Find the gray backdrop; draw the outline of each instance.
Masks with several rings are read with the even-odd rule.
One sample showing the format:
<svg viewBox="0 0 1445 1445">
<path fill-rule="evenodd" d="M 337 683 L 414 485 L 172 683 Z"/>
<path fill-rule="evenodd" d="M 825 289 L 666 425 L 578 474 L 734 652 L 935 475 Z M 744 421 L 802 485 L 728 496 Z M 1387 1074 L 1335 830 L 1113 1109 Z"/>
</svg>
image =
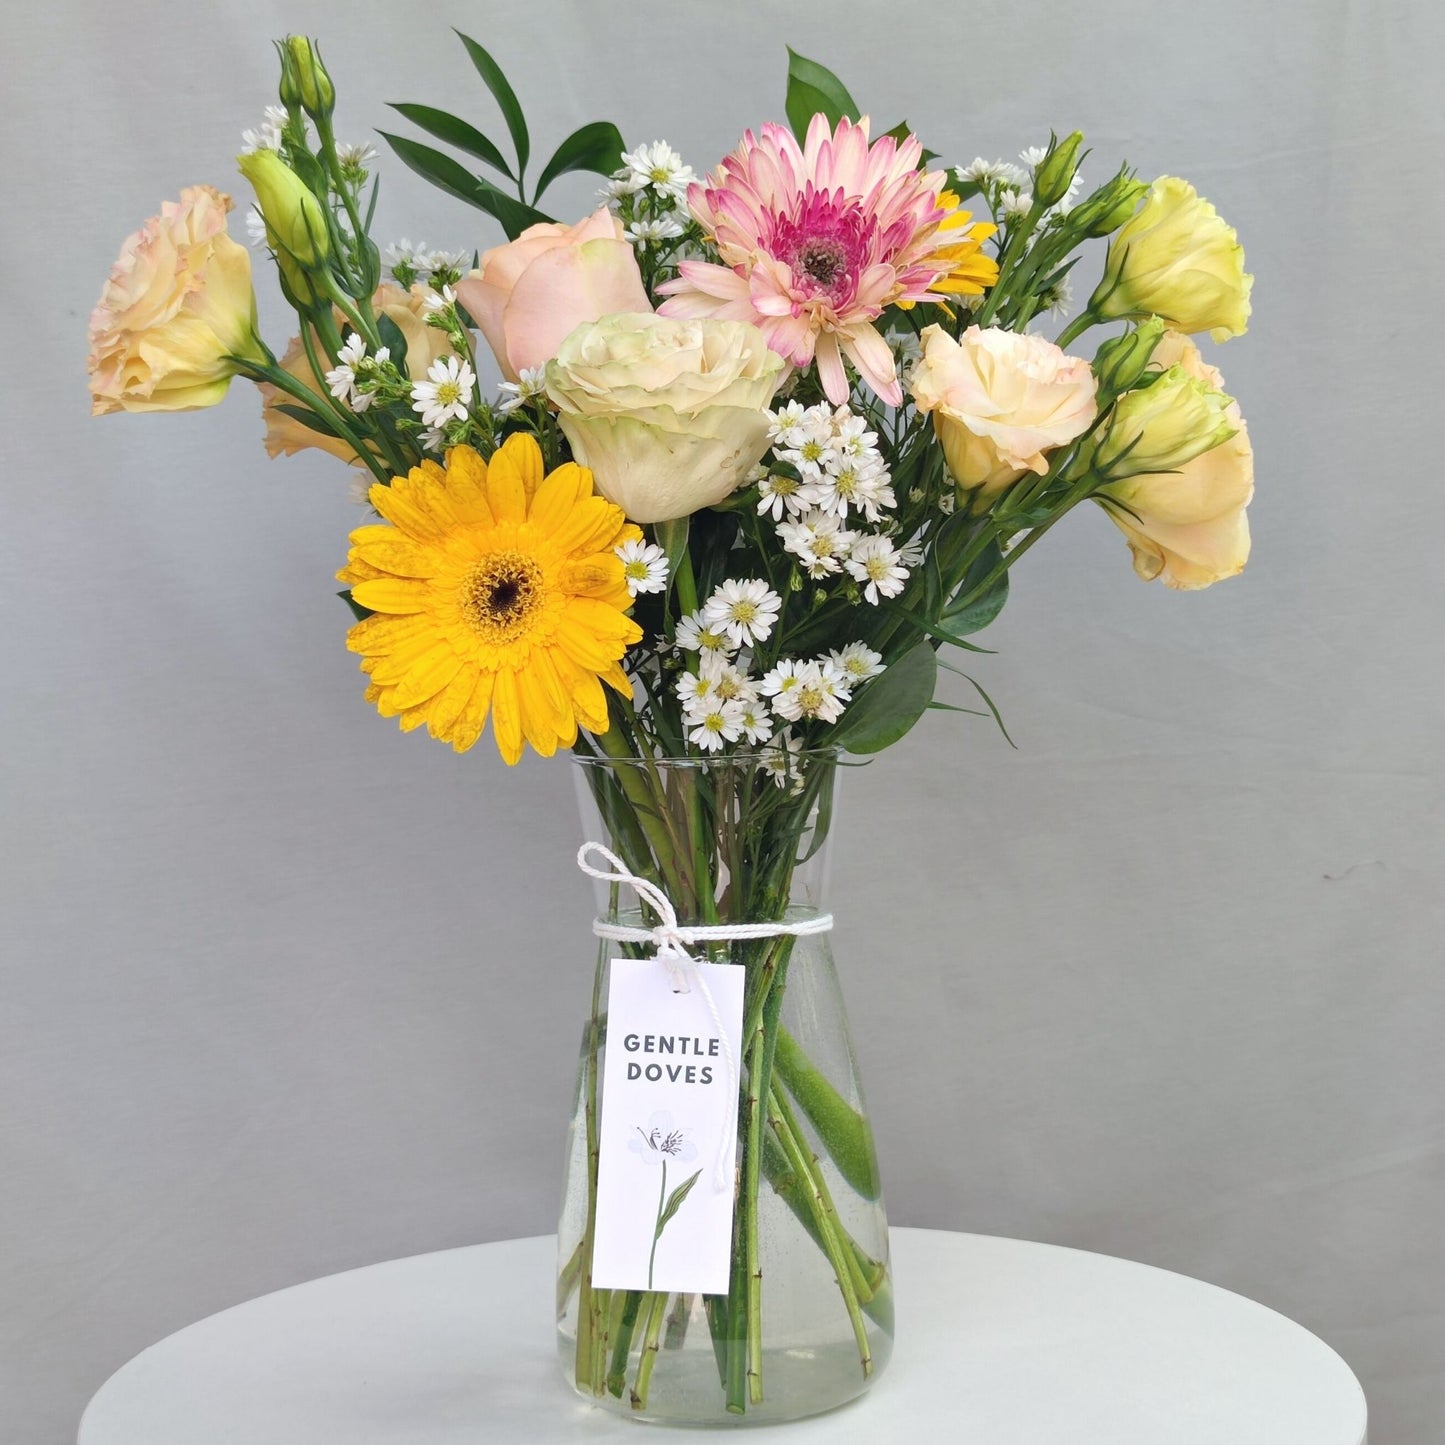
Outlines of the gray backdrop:
<svg viewBox="0 0 1445 1445">
<path fill-rule="evenodd" d="M 1244 578 L 1192 597 L 1137 583 L 1123 541 L 1101 515 L 1080 515 L 1030 558 L 978 674 L 1007 711 L 1017 752 L 980 721 L 936 713 L 891 755 L 851 777 L 835 872 L 840 954 L 896 1222 L 1032 1237 L 1130 1256 L 1215 1281 L 1292 1315 L 1339 1349 L 1364 1379 L 1381 1445 L 1428 1445 L 1445 1432 L 1441 987 L 1442 493 L 1438 473 L 1441 188 L 1440 26 L 1425 4 L 866 4 L 499 3 L 170 5 L 61 2 L 9 10 L 4 65 L 4 687 L 3 985 L 0 996 L 0 1439 L 63 1445 L 89 1393 L 140 1347 L 208 1312 L 285 1284 L 381 1258 L 550 1230 L 590 945 L 567 762 L 503 768 L 487 740 L 465 758 L 380 720 L 364 702 L 332 576 L 358 517 L 341 466 L 322 456 L 268 463 L 250 388 L 193 417 L 86 419 L 83 324 L 122 237 L 183 184 L 206 180 L 243 194 L 231 157 L 275 88 L 270 37 L 301 28 L 323 36 L 348 136 L 389 124 L 386 100 L 430 100 L 501 130 L 448 25 L 482 36 L 514 75 L 541 144 L 606 114 L 635 142 L 665 135 L 701 170 L 781 106 L 786 42 L 833 65 L 885 126 L 903 114 L 950 158 L 994 157 L 1079 125 L 1096 180 L 1120 158 L 1191 177 L 1240 229 L 1257 282 L 1254 330 L 1218 356 L 1249 417 L 1258 458 L 1254 561 Z M 377 232 L 455 247 L 490 244 L 489 222 L 388 164 Z M 262 315 L 279 347 L 287 318 L 267 274 Z M 557 201 L 580 215 L 593 184 L 582 178 Z"/>
</svg>

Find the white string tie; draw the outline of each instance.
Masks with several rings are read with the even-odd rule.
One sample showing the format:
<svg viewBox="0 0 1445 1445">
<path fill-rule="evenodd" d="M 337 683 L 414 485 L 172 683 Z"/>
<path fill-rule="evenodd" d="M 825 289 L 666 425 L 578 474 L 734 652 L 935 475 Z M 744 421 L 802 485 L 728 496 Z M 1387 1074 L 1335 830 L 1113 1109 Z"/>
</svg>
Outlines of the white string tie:
<svg viewBox="0 0 1445 1445">
<path fill-rule="evenodd" d="M 581 871 L 595 880 L 629 886 L 659 919 L 654 928 L 611 923 L 599 917 L 593 923 L 594 936 L 613 941 L 652 944 L 656 958 L 668 968 L 675 994 L 691 992 L 690 979 L 695 980 L 720 1038 L 732 1097 L 737 1094 L 741 1077 L 732 1044 L 697 958 L 688 949 L 692 944 L 763 939 L 782 936 L 809 936 L 831 931 L 834 922 L 831 913 L 795 921 L 690 925 L 679 925 L 675 908 L 663 890 L 648 879 L 634 874 L 617 855 L 599 842 L 589 841 L 579 849 L 576 860 Z M 714 1188 L 719 1191 L 732 1188 L 737 1110 L 729 1108 L 714 1167 Z M 609 869 L 595 867 L 588 858 L 595 854 L 611 865 Z"/>
</svg>

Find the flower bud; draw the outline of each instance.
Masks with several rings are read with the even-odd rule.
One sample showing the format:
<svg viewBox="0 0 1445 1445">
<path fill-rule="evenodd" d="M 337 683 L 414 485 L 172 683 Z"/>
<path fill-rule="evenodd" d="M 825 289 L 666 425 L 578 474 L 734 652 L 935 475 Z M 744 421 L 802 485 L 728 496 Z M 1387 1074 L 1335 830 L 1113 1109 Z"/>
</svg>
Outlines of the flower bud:
<svg viewBox="0 0 1445 1445">
<path fill-rule="evenodd" d="M 268 241 L 279 256 L 304 269 L 315 269 L 324 265 L 329 255 L 329 236 L 326 217 L 321 203 L 274 150 L 262 149 L 238 156 L 238 167 L 253 186 L 266 228 Z"/>
<path fill-rule="evenodd" d="M 328 120 L 334 110 L 335 98 L 334 86 L 321 59 L 315 42 L 303 36 L 287 36 L 283 49 L 283 78 L 286 70 L 286 59 L 290 59 L 300 103 L 307 113 L 319 124 Z"/>
<path fill-rule="evenodd" d="M 1048 152 L 1035 171 L 1034 196 L 1043 206 L 1052 206 L 1065 198 L 1079 165 L 1079 152 L 1083 142 L 1082 132 L 1074 131 L 1061 142 L 1052 139 Z"/>
<path fill-rule="evenodd" d="M 1171 328 L 1189 334 L 1208 331 L 1216 342 L 1245 333 L 1248 321 L 1253 277 L 1244 271 L 1244 253 L 1233 230 L 1187 181 L 1167 176 L 1155 180 L 1143 205 L 1123 225 L 1110 243 L 1104 276 L 1089 303 L 1089 310 L 1097 318 L 1137 318 L 1150 315 L 1162 317 Z"/>
<path fill-rule="evenodd" d="M 278 53 L 281 69 L 281 73 L 278 90 L 280 101 L 293 118 L 299 118 L 301 107 L 301 95 L 299 79 L 294 61 L 286 42 L 273 42 Z"/>
<path fill-rule="evenodd" d="M 1103 343 L 1099 348 L 1092 364 L 1097 381 L 1102 405 L 1139 384 L 1165 330 L 1163 321 L 1156 317 L 1151 317 L 1137 327 Z"/>
<path fill-rule="evenodd" d="M 1128 176 L 1123 170 L 1070 211 L 1069 219 L 1083 237 L 1100 238 L 1110 235 L 1132 216 L 1149 188 L 1146 183 Z"/>
<path fill-rule="evenodd" d="M 1118 399 L 1094 457 L 1095 471 L 1115 481 L 1139 474 L 1172 472 L 1232 437 L 1238 429 L 1226 413 L 1233 400 L 1204 381 L 1190 376 L 1182 365 L 1174 365 L 1146 387 L 1130 390 Z"/>
</svg>

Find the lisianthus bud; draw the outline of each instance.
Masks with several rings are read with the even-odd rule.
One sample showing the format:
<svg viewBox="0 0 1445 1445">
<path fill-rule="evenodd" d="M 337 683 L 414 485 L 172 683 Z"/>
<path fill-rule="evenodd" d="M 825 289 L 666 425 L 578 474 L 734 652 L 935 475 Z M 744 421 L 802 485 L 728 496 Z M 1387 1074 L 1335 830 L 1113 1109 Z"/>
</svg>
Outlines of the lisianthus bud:
<svg viewBox="0 0 1445 1445">
<path fill-rule="evenodd" d="M 1099 347 L 1092 365 L 1098 383 L 1101 406 L 1137 385 L 1143 376 L 1165 331 L 1164 323 L 1158 317 L 1153 317 L 1118 337 L 1109 339 Z"/>
<path fill-rule="evenodd" d="M 1069 217 L 1070 223 L 1078 229 L 1080 235 L 1090 238 L 1100 238 L 1110 235 L 1131 217 L 1149 188 L 1147 183 L 1136 179 L 1122 171 L 1071 210 Z"/>
<path fill-rule="evenodd" d="M 283 50 L 290 60 L 300 104 L 313 119 L 319 122 L 328 120 L 334 110 L 335 93 L 333 84 L 321 59 L 315 42 L 303 36 L 292 35 L 285 40 Z M 283 58 L 283 77 L 286 68 Z"/>
<path fill-rule="evenodd" d="M 266 228 L 268 241 L 279 255 L 306 269 L 315 269 L 324 264 L 329 254 L 329 236 L 325 214 L 317 198 L 274 150 L 261 149 L 238 156 L 238 167 L 254 188 Z"/>
<path fill-rule="evenodd" d="M 1052 141 L 1047 153 L 1035 171 L 1034 194 L 1037 201 L 1046 206 L 1051 206 L 1062 200 L 1068 191 L 1079 165 L 1079 152 L 1083 142 L 1082 132 L 1074 131 L 1062 141 Z"/>
<path fill-rule="evenodd" d="M 1253 277 L 1244 271 L 1244 254 L 1235 232 L 1187 181 L 1167 176 L 1155 180 L 1143 205 L 1120 229 L 1110 244 L 1104 276 L 1089 303 L 1089 311 L 1098 318 L 1161 316 L 1171 328 L 1190 334 L 1208 330 L 1216 342 L 1244 333 L 1247 326 Z"/>
<path fill-rule="evenodd" d="M 1118 401 L 1094 457 L 1095 470 L 1115 481 L 1138 474 L 1172 472 L 1230 438 L 1237 428 L 1226 413 L 1233 400 L 1201 379 L 1191 376 L 1182 365 L 1173 365 L 1148 387 L 1127 391 Z"/>
</svg>

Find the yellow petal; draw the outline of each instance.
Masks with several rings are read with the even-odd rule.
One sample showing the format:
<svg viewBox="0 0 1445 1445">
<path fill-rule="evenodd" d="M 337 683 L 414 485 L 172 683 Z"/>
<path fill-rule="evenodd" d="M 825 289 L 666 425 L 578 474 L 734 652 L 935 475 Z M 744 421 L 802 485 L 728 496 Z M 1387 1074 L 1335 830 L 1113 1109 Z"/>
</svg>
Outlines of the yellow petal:
<svg viewBox="0 0 1445 1445">
<path fill-rule="evenodd" d="M 527 495 L 522 474 L 515 461 L 515 450 L 510 456 L 504 446 L 495 453 L 488 467 L 487 480 L 487 497 L 493 516 L 498 524 L 510 523 L 519 524 L 527 519 Z"/>
<path fill-rule="evenodd" d="M 488 714 L 494 686 L 494 673 L 484 671 L 478 673 L 471 693 L 461 714 L 453 727 L 451 739 L 454 750 L 459 753 L 469 750 L 474 744 L 484 728 Z"/>
<path fill-rule="evenodd" d="M 499 456 L 514 468 L 523 485 L 525 495 L 529 503 L 543 483 L 543 457 L 537 441 L 530 434 L 519 432 L 507 437 L 492 460 Z"/>
<path fill-rule="evenodd" d="M 522 756 L 523 738 L 520 703 L 517 694 L 515 677 L 510 670 L 502 670 L 495 674 L 491 702 L 491 711 L 494 735 L 502 758 L 509 765 L 515 765 Z"/>
<path fill-rule="evenodd" d="M 591 495 L 592 487 L 590 473 L 573 463 L 567 463 L 553 471 L 539 487 L 531 503 L 529 519 L 537 529 L 550 533 L 559 529 L 578 502 Z"/>
</svg>

